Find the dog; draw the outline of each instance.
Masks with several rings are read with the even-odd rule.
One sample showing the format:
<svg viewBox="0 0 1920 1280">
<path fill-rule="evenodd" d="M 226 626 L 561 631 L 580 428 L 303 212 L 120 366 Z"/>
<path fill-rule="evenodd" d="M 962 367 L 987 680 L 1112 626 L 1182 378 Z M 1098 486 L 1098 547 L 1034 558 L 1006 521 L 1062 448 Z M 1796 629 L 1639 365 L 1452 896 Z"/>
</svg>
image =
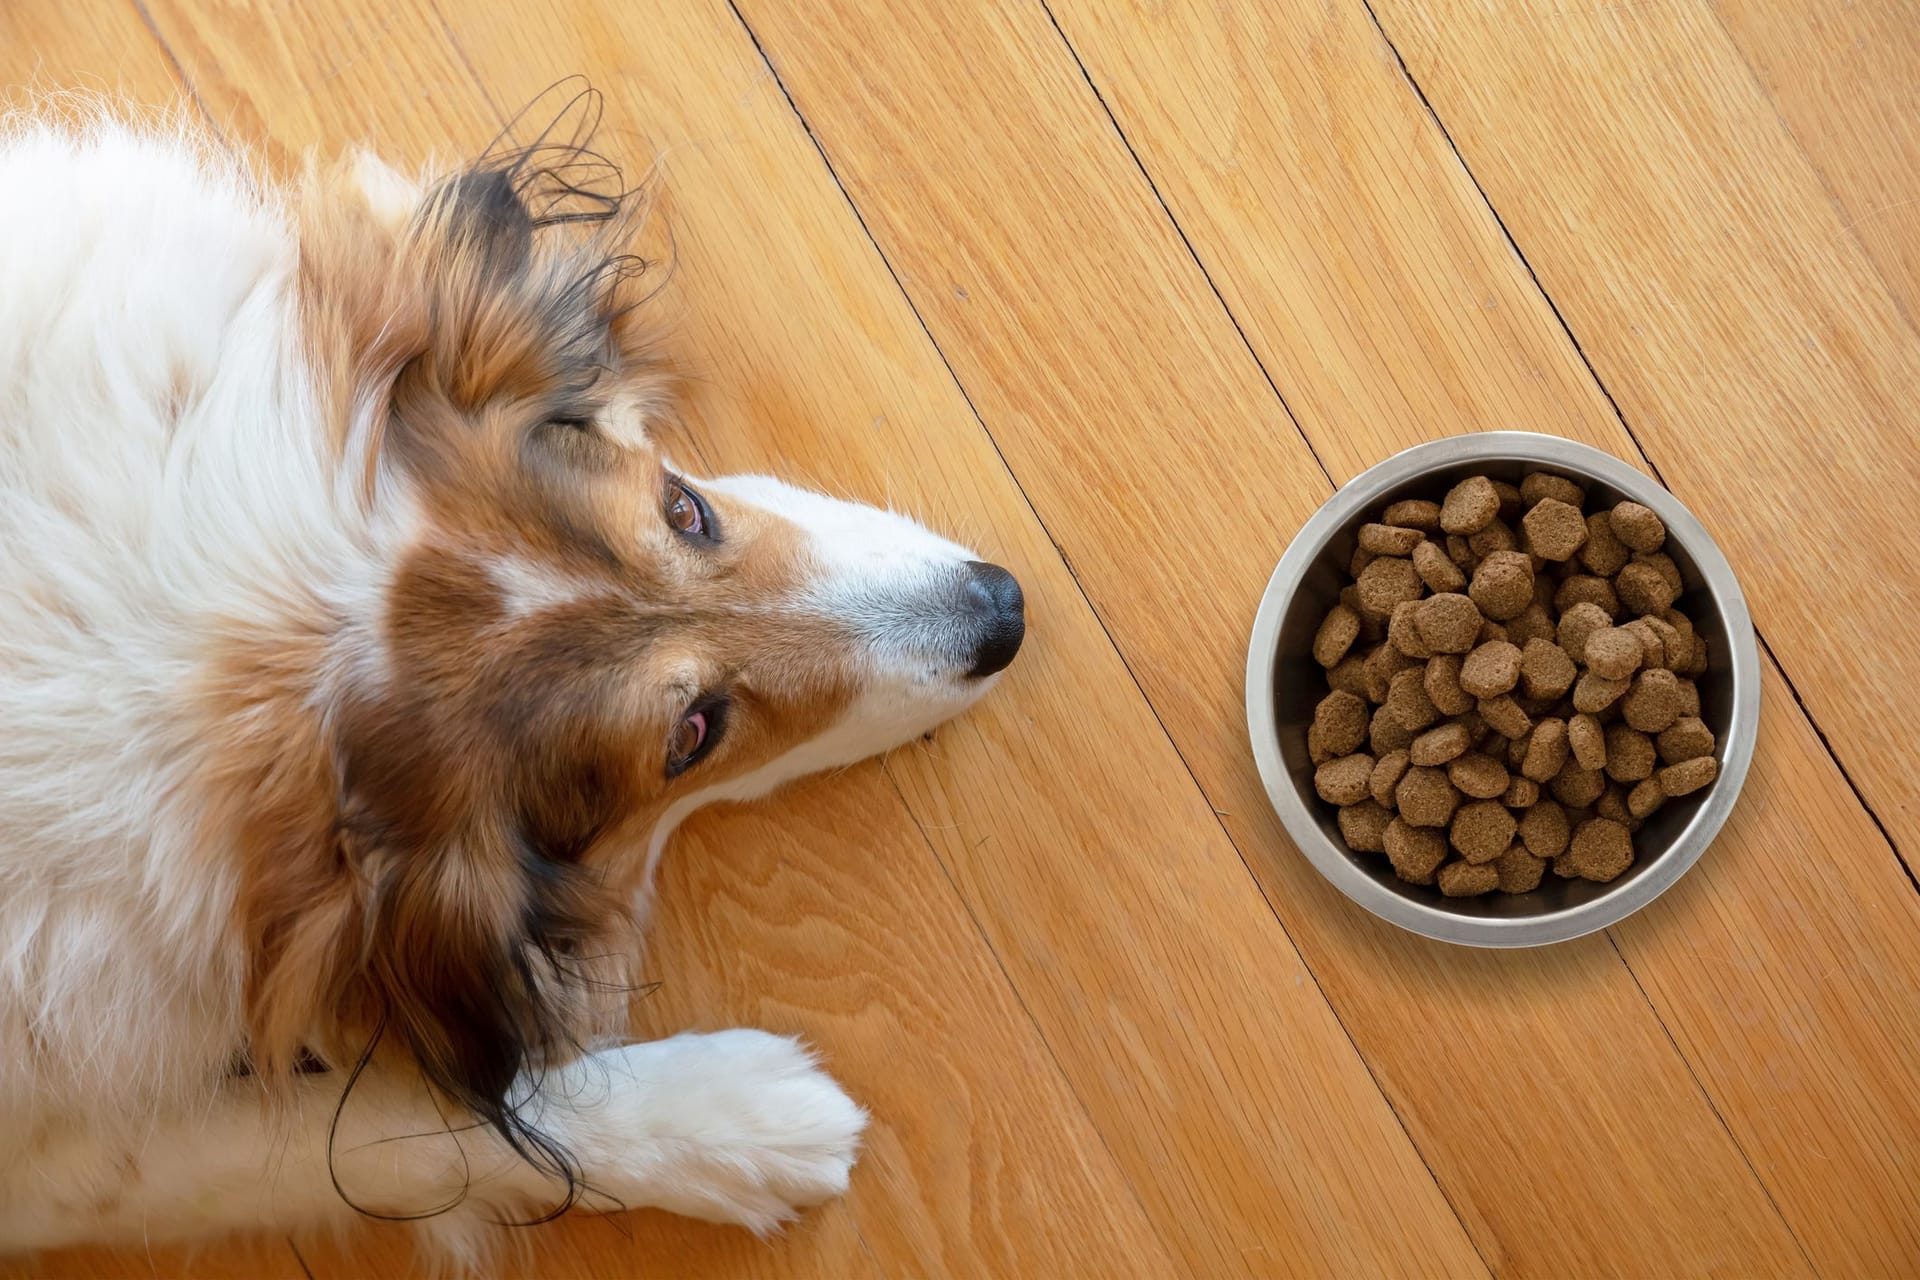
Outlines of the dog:
<svg viewBox="0 0 1920 1280">
<path fill-rule="evenodd" d="M 631 245 L 645 207 L 583 143 L 549 132 L 436 177 L 413 178 L 362 152 L 273 182 L 190 125 L 38 108 L 0 122 L 0 1250 L 337 1227 L 362 1215 L 419 1222 L 436 1257 L 479 1258 L 491 1225 L 642 1205 L 765 1231 L 845 1189 L 867 1116 L 795 1041 L 748 1029 L 630 1044 L 623 1035 L 649 887 L 668 836 L 690 813 L 906 743 L 979 700 L 1021 647 L 1025 606 L 1014 576 L 901 516 L 753 476 L 695 481 L 665 459 L 652 431 L 672 401 L 673 378 Z"/>
</svg>

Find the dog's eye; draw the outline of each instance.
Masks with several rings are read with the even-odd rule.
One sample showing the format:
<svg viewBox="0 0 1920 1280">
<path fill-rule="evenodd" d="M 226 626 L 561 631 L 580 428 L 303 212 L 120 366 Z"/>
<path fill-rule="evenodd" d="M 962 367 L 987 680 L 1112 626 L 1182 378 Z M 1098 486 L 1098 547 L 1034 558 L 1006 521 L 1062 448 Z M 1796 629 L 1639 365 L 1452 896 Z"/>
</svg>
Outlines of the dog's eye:
<svg viewBox="0 0 1920 1280">
<path fill-rule="evenodd" d="M 667 773 L 670 778 L 684 772 L 711 751 L 719 739 L 724 728 L 727 705 L 725 699 L 709 699 L 695 705 L 683 714 L 668 736 Z"/>
<path fill-rule="evenodd" d="M 684 483 L 674 481 L 669 484 L 666 497 L 666 520 L 671 528 L 684 535 L 709 541 L 718 539 L 713 518 L 704 499 Z"/>
</svg>

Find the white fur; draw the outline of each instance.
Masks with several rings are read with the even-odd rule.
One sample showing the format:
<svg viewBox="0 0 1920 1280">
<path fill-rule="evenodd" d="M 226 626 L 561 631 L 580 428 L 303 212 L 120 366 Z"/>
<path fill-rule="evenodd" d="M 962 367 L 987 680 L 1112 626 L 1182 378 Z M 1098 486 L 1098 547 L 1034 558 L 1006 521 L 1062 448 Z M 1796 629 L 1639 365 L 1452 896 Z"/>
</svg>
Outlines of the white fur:
<svg viewBox="0 0 1920 1280">
<path fill-rule="evenodd" d="M 22 117 L 0 124 L 0 1252 L 83 1241 L 316 1225 L 351 1218 L 331 1173 L 357 1204 L 389 1213 L 423 1212 L 468 1195 L 434 1230 L 546 1209 L 556 1191 L 485 1130 L 367 1145 L 446 1127 L 430 1098 L 371 1072 L 350 1095 L 329 1169 L 326 1129 L 341 1095 L 338 1075 L 303 1078 L 290 1107 L 271 1111 L 249 1080 L 227 1078 L 242 1037 L 242 957 L 232 929 L 236 887 L 197 835 L 202 815 L 189 781 L 205 747 L 185 732 L 188 699 L 212 628 L 245 629 L 303 613 L 334 619 L 337 678 L 378 679 L 376 621 L 392 557 L 412 532 L 404 496 L 384 493 L 375 517 L 328 457 L 292 314 L 293 224 L 279 197 L 209 145 L 101 121 L 73 130 Z M 529 1105 L 582 1158 L 594 1208 L 647 1204 L 763 1229 L 844 1188 L 865 1116 L 791 1041 L 736 1030 L 605 1050 L 548 1075 Z M 902 602 L 941 583 L 968 554 L 900 518 L 752 479 L 732 487 L 809 528 L 823 573 L 817 598 L 796 604 L 863 618 L 872 680 L 838 725 L 754 774 L 683 800 L 657 825 L 651 856 L 690 810 L 713 799 L 753 797 L 800 773 L 854 760 L 919 733 L 977 698 L 990 682 L 961 680 L 945 639 Z M 572 590 L 521 564 L 495 566 L 516 608 L 547 608 Z M 374 193 L 402 218 L 410 190 L 370 173 Z"/>
</svg>

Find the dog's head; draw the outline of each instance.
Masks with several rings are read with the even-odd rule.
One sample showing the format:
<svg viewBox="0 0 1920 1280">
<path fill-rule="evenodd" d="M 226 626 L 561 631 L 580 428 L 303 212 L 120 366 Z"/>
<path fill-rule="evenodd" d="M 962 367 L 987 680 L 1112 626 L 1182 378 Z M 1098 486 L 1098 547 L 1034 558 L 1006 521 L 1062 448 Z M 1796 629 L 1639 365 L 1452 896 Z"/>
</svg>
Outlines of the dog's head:
<svg viewBox="0 0 1920 1280">
<path fill-rule="evenodd" d="M 301 220 L 300 317 L 344 490 L 365 514 L 382 572 L 376 598 L 325 627 L 313 664 L 327 673 L 309 729 L 316 760 L 304 804 L 327 813 L 325 848 L 293 859 L 284 846 L 306 842 L 296 782 L 261 774 L 244 823 L 255 851 L 248 895 L 255 1053 L 285 1055 L 298 1038 L 383 1034 L 413 1057 L 433 1083 L 542 1158 L 559 1162 L 512 1111 L 515 1077 L 572 1050 L 584 1032 L 580 1006 L 646 883 L 662 840 L 688 811 L 711 799 L 748 799 L 801 774 L 858 760 L 912 738 L 976 701 L 1013 657 L 1024 635 L 1022 593 L 1011 575 L 900 516 L 756 477 L 700 481 L 675 468 L 648 434 L 665 386 L 660 359 L 635 298 L 629 199 L 580 192 L 573 151 L 558 165 L 538 150 L 492 160 L 420 189 L 368 164 L 310 183 Z M 259 661 L 228 679 L 228 696 L 245 699 L 267 684 Z"/>
</svg>

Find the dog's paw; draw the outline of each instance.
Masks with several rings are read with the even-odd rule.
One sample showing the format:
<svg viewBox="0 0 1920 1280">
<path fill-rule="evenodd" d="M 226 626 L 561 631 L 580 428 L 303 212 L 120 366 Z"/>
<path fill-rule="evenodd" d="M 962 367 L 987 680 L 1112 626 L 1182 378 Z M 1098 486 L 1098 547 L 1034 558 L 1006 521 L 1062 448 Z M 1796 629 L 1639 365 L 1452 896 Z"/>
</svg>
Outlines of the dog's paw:
<svg viewBox="0 0 1920 1280">
<path fill-rule="evenodd" d="M 739 1224 L 761 1233 L 770 1232 L 802 1210 L 844 1193 L 868 1117 L 794 1040 L 752 1030 L 729 1030 L 628 1046 L 596 1054 L 588 1061 L 602 1068 L 610 1092 L 583 1117 L 578 1139 L 591 1188 L 629 1206 L 644 1204 L 702 1219 Z"/>
</svg>

